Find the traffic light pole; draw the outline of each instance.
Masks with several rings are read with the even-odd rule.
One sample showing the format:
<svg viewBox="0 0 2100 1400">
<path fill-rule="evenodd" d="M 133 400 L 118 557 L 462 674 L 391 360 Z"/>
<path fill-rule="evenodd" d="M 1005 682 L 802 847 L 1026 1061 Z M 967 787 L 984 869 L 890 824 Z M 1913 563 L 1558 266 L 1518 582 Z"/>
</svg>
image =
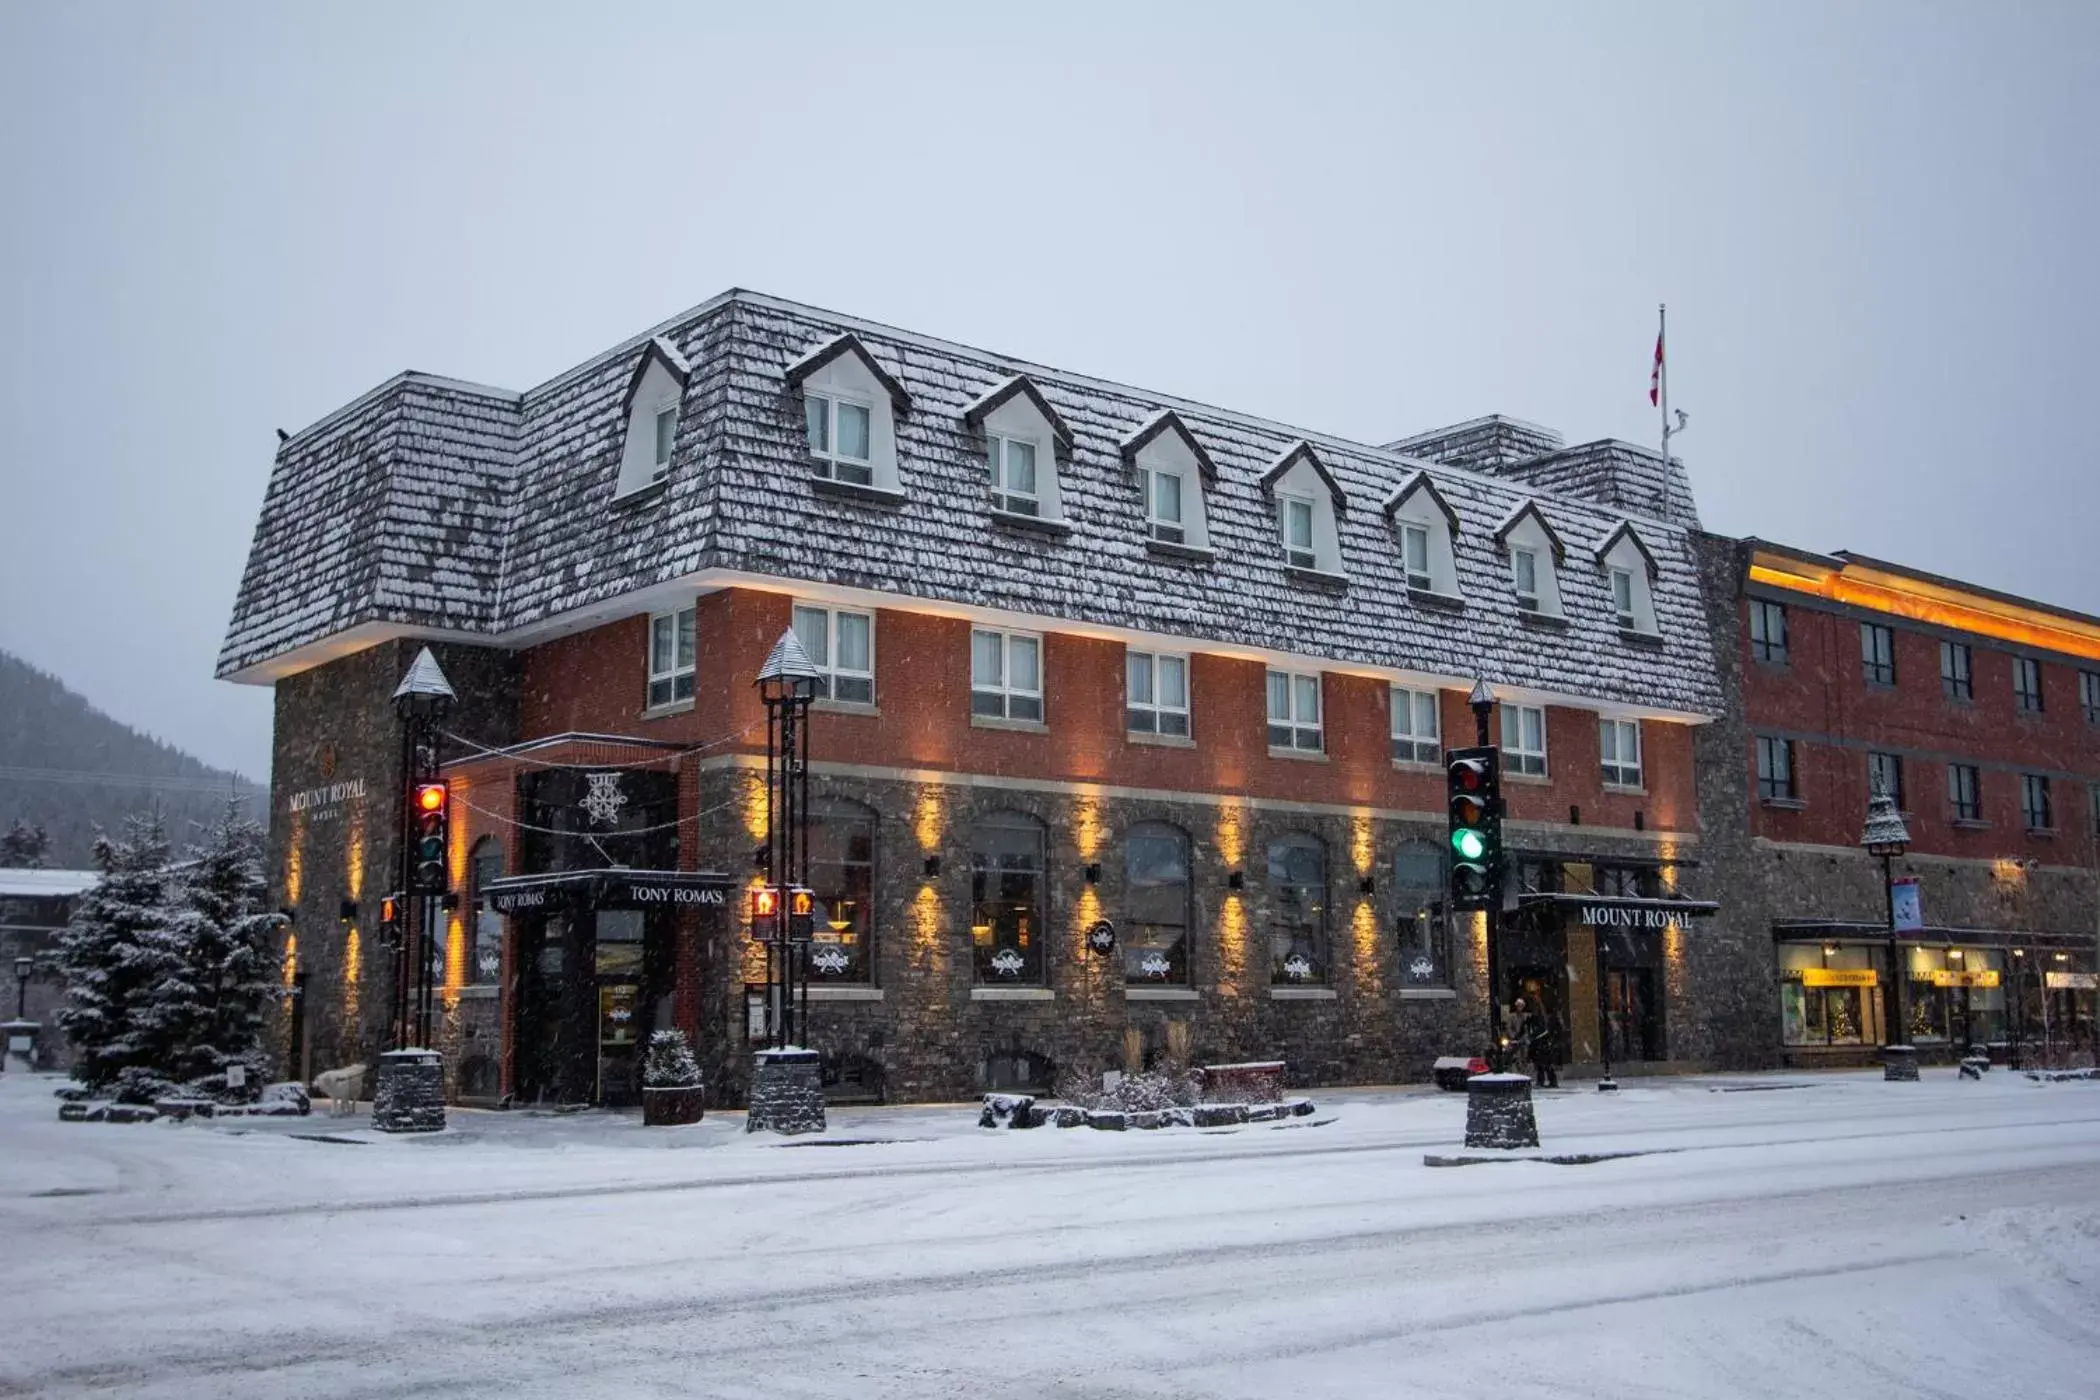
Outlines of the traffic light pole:
<svg viewBox="0 0 2100 1400">
<path fill-rule="evenodd" d="M 1488 1020 L 1490 1035 L 1488 1060 L 1492 1070 L 1499 1073 L 1506 1069 L 1500 990 L 1500 945 L 1502 906 L 1502 886 L 1505 876 L 1499 860 L 1491 871 L 1490 900 L 1485 911 L 1485 957 L 1487 981 Z M 1469 703 L 1476 721 L 1476 746 L 1491 747 L 1490 722 L 1493 700 L 1483 685 L 1477 686 Z"/>
</svg>

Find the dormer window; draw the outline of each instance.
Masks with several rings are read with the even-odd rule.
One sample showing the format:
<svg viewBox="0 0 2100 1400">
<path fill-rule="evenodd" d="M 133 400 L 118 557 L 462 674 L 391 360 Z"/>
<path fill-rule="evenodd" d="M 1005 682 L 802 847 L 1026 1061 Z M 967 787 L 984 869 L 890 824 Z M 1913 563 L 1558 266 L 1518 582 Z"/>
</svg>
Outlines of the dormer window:
<svg viewBox="0 0 2100 1400">
<path fill-rule="evenodd" d="M 832 483 L 834 494 L 893 501 L 901 498 L 897 474 L 896 419 L 910 411 L 911 399 L 900 382 L 876 360 L 856 335 L 847 332 L 817 346 L 785 367 L 786 384 L 803 399 L 803 423 L 810 473 L 818 483 Z"/>
<path fill-rule="evenodd" d="M 993 508 L 1015 514 L 1035 516 L 1042 514 L 1037 486 L 1036 445 L 1034 441 L 988 435 L 991 495 Z"/>
<path fill-rule="evenodd" d="M 1606 576 L 1613 615 L 1617 626 L 1623 632 L 1652 636 L 1658 633 L 1653 586 L 1659 572 L 1655 559 L 1630 521 L 1612 531 L 1596 552 L 1597 561 Z"/>
<path fill-rule="evenodd" d="M 1519 607 L 1523 611 L 1535 613 L 1540 612 L 1540 599 L 1538 587 L 1538 552 L 1528 548 L 1516 547 L 1511 550 L 1514 586 Z"/>
<path fill-rule="evenodd" d="M 985 435 L 989 503 L 994 513 L 1052 523 L 1062 521 L 1058 464 L 1060 454 L 1069 459 L 1072 434 L 1062 418 L 1026 375 L 1014 375 L 1000 382 L 964 408 L 963 420 Z"/>
<path fill-rule="evenodd" d="M 1209 551 L 1204 488 L 1216 481 L 1217 473 L 1211 458 L 1173 410 L 1161 410 L 1120 443 L 1124 462 L 1134 473 L 1142 498 L 1146 539 L 1162 553 L 1206 557 Z"/>
<path fill-rule="evenodd" d="M 806 391 L 805 408 L 809 446 L 817 474 L 860 485 L 872 485 L 871 436 L 872 408 L 867 404 Z"/>
<path fill-rule="evenodd" d="M 626 426 L 615 499 L 666 482 L 673 461 L 682 398 L 691 367 L 665 339 L 656 336 L 647 343 L 631 377 L 623 404 Z"/>
<path fill-rule="evenodd" d="M 1282 500 L 1283 543 L 1287 562 L 1296 567 L 1312 570 L 1318 566 L 1314 546 L 1314 502 L 1310 497 L 1284 496 Z"/>
<path fill-rule="evenodd" d="M 1457 516 L 1426 472 L 1419 472 L 1387 498 L 1383 509 L 1398 531 L 1400 556 L 1407 586 L 1413 590 L 1453 597 L 1458 595 L 1454 544 L 1459 531 Z"/>
<path fill-rule="evenodd" d="M 1495 532 L 1494 538 L 1508 553 L 1513 594 L 1520 613 L 1538 618 L 1559 620 L 1564 616 L 1559 572 L 1565 558 L 1565 549 L 1558 535 L 1534 502 L 1525 502 L 1512 512 Z"/>
<path fill-rule="evenodd" d="M 1309 443 L 1300 439 L 1274 461 L 1260 483 L 1274 497 L 1285 563 L 1290 568 L 1331 575 L 1343 573 L 1337 523 L 1346 506 L 1346 497 Z"/>
</svg>

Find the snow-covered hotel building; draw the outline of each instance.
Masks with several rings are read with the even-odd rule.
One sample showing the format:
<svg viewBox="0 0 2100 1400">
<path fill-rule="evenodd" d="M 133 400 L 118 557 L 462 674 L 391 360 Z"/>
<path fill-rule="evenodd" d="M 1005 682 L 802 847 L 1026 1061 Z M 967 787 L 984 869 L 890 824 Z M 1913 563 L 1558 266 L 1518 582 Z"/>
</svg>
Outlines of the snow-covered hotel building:
<svg viewBox="0 0 2100 1400">
<path fill-rule="evenodd" d="M 1487 988 L 1480 921 L 1443 915 L 1444 747 L 1473 742 L 1467 692 L 1482 678 L 1494 689 L 1522 893 L 1509 918 L 1499 996 L 1542 999 L 1567 1029 L 1569 1059 L 1736 1064 L 1771 1055 L 1771 942 L 1722 937 L 1701 892 L 1693 736 L 1722 710 L 1683 473 L 1622 442 L 1568 446 L 1553 432 L 1499 417 L 1370 446 L 734 290 L 522 393 L 407 372 L 289 438 L 277 456 L 219 671 L 276 690 L 274 877 L 295 917 L 284 950 L 294 1069 L 362 1059 L 384 1046 L 392 964 L 375 936 L 403 782 L 390 694 L 420 646 L 432 645 L 462 701 L 446 726 L 457 906 L 444 919 L 442 1047 L 459 1096 L 620 1100 L 632 1094 L 634 1046 L 655 1025 L 690 1030 L 723 1098 L 737 1094 L 763 959 L 742 914 L 763 829 L 764 714 L 753 673 L 790 626 L 826 674 L 813 725 L 814 872 L 820 907 L 811 1035 L 844 1092 L 943 1097 L 1176 1047 L 1207 1061 L 1283 1058 L 1302 1081 L 1423 1079 L 1434 1056 L 1482 1044 Z M 730 897 L 665 909 L 666 871 Z M 1090 952 L 1084 935 L 1104 919 L 1118 931 L 1113 953 Z"/>
</svg>

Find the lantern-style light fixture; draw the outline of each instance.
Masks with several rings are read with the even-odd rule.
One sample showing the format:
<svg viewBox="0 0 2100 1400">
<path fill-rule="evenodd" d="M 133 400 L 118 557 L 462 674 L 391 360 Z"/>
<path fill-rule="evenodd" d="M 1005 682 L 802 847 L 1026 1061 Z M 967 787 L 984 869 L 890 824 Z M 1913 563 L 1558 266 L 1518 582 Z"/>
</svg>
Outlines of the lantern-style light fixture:
<svg viewBox="0 0 2100 1400">
<path fill-rule="evenodd" d="M 797 634 L 790 628 L 783 631 L 757 672 L 755 681 L 765 701 L 773 703 L 789 700 L 808 700 L 815 696 L 820 675 Z"/>
</svg>

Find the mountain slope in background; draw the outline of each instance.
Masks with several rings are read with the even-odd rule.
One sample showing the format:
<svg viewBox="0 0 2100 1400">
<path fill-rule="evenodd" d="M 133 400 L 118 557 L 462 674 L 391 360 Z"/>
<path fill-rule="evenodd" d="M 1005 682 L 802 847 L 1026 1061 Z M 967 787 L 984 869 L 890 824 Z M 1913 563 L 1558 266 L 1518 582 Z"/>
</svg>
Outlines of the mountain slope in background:
<svg viewBox="0 0 2100 1400">
<path fill-rule="evenodd" d="M 251 818 L 262 812 L 262 790 L 243 776 L 210 766 L 99 711 L 58 679 L 0 650 L 0 831 L 16 819 L 45 828 L 51 840 L 43 864 L 57 868 L 89 868 L 96 828 L 117 832 L 126 817 L 158 804 L 171 842 L 179 851 L 194 838 L 193 823 L 213 818 L 229 794 L 241 795 Z"/>
</svg>

